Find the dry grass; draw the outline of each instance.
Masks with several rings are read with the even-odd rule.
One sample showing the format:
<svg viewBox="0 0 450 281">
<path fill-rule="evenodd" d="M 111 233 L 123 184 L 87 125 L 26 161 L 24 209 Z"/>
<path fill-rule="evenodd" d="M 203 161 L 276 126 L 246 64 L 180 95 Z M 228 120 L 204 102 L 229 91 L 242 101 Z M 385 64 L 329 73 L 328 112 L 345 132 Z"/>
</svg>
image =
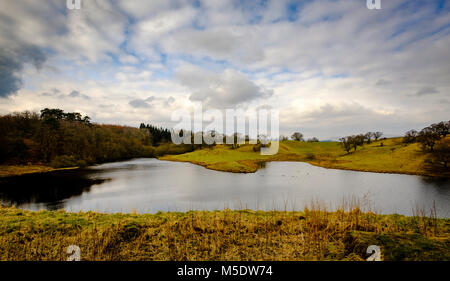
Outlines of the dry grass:
<svg viewBox="0 0 450 281">
<path fill-rule="evenodd" d="M 341 210 L 334 212 L 328 212 L 318 203 L 313 204 L 302 212 L 276 211 L 272 212 L 236 211 L 224 210 L 224 211 L 146 214 L 142 215 L 132 214 L 70 213 L 62 211 L 51 212 L 47 211 L 33 212 L 10 208 L 0 208 L 0 260 L 67 260 L 66 248 L 70 245 L 78 245 L 81 249 L 81 260 L 236 260 L 240 261 L 251 260 L 363 260 L 367 257 L 365 252 L 368 246 L 373 244 L 381 246 L 383 260 L 450 260 L 450 219 L 438 219 L 434 216 L 424 216 L 424 211 L 417 211 L 417 216 L 407 217 L 396 215 L 378 215 L 370 212 L 364 213 L 351 202 L 346 202 Z"/>
</svg>

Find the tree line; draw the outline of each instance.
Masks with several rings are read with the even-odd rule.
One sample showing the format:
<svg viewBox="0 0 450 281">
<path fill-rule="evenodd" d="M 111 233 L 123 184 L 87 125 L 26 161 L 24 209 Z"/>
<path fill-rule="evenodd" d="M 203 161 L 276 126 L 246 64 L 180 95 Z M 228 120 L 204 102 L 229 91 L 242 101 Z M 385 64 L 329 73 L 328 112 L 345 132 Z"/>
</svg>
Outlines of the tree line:
<svg viewBox="0 0 450 281">
<path fill-rule="evenodd" d="M 450 134 L 450 121 L 436 123 L 424 128 L 419 131 L 413 130 L 407 131 L 401 141 L 405 144 L 419 143 L 421 146 L 422 152 L 426 154 L 426 159 L 424 164 L 426 169 L 436 172 L 446 172 L 449 170 L 450 154 L 450 139 L 446 137 Z M 340 139 L 340 143 L 343 149 L 349 154 L 352 150 L 356 151 L 359 146 L 363 146 L 365 143 L 370 144 L 372 140 L 378 141 L 383 134 L 380 132 L 367 132 L 369 133 L 347 136 Z M 379 146 L 383 146 L 382 142 Z"/>
<path fill-rule="evenodd" d="M 342 147 L 348 154 L 353 149 L 355 152 L 359 146 L 363 146 L 365 143 L 370 144 L 374 141 L 372 140 L 377 141 L 382 137 L 383 133 L 381 132 L 366 132 L 368 133 L 343 137 L 339 139 Z"/>
<path fill-rule="evenodd" d="M 148 125 L 148 131 L 132 127 L 113 125 L 103 125 L 91 123 L 89 117 L 76 112 L 65 112 L 59 109 L 46 109 L 41 110 L 40 114 L 27 111 L 0 116 L 0 164 L 44 164 L 56 167 L 82 166 L 99 163 L 122 160 L 138 157 L 153 157 L 168 154 L 177 154 L 192 151 L 193 147 L 184 145 L 179 146 L 169 143 L 170 139 L 167 135 L 168 130 Z"/>
<path fill-rule="evenodd" d="M 159 127 L 154 126 L 150 124 L 144 125 L 146 124 L 142 123 L 140 125 L 140 129 L 145 131 L 146 130 L 149 132 L 147 142 L 151 143 L 153 146 L 157 146 L 161 144 L 162 143 L 169 143 L 171 140 L 171 133 L 167 128 Z"/>
<path fill-rule="evenodd" d="M 315 137 L 310 138 L 305 140 L 304 136 L 302 133 L 298 132 L 294 132 L 291 136 L 291 140 L 302 142 L 306 141 L 307 142 L 319 142 L 319 139 Z M 280 136 L 279 140 L 281 141 L 285 141 L 289 140 L 289 138 L 285 136 Z"/>
</svg>

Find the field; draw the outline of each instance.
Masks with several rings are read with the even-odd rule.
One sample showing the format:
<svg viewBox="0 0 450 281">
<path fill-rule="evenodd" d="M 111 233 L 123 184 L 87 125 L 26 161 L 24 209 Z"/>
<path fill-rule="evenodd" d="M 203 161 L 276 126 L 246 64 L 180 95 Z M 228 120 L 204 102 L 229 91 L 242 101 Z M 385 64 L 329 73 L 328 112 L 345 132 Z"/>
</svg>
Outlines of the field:
<svg viewBox="0 0 450 281">
<path fill-rule="evenodd" d="M 253 145 L 245 144 L 236 149 L 224 145 L 218 145 L 212 148 L 207 148 L 189 153 L 178 155 L 168 155 L 159 158 L 165 160 L 188 162 L 204 166 L 209 169 L 231 172 L 242 173 L 256 172 L 262 165 L 261 164 L 268 161 L 300 161 L 307 162 L 313 165 L 329 168 L 376 172 L 410 174 L 433 176 L 449 176 L 447 175 L 437 174 L 427 171 L 422 167 L 426 156 L 421 150 L 419 144 L 402 144 L 402 138 L 392 138 L 365 144 L 362 148 L 358 148 L 357 151 L 348 154 L 343 150 L 338 142 L 319 142 L 315 143 L 305 142 L 285 141 L 279 142 L 279 150 L 277 154 L 272 156 L 263 156 L 258 152 L 253 152 Z"/>
<path fill-rule="evenodd" d="M 184 213 L 129 214 L 71 213 L 60 211 L 43 211 L 37 212 L 25 211 L 13 208 L 0 207 L 0 260 L 64 260 L 68 259 L 67 246 L 74 245 L 81 247 L 81 260 L 340 260 L 365 260 L 368 256 L 366 252 L 368 245 L 378 245 L 381 249 L 382 260 L 450 260 L 450 220 L 423 216 L 406 217 L 398 215 L 379 215 L 372 213 L 363 213 L 357 208 L 353 208 L 348 211 L 326 212 L 317 205 L 302 212 L 256 212 L 247 210 L 235 211 L 188 212 Z"/>
</svg>

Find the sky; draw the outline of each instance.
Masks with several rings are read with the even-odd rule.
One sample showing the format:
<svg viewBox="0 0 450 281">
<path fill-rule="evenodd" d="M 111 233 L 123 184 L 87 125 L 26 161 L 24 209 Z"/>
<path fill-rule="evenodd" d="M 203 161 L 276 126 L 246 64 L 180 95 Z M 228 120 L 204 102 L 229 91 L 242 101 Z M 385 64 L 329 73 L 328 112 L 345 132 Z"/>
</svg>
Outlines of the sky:
<svg viewBox="0 0 450 281">
<path fill-rule="evenodd" d="M 420 129 L 432 123 L 450 119 L 450 1 L 381 0 L 381 9 L 367 9 L 366 0 L 313 0 L 303 1 L 281 0 L 240 1 L 208 0 L 81 0 L 81 9 L 67 9 L 66 0 L 0 0 L 0 114 L 28 110 L 37 112 L 46 107 L 79 112 L 90 116 L 94 122 L 138 126 L 142 122 L 171 128 L 177 123 L 170 120 L 172 112 L 181 108 L 190 109 L 200 101 L 204 108 L 239 108 L 248 112 L 263 107 L 277 108 L 280 113 L 280 132 L 286 136 L 300 130 L 307 137 L 326 139 L 370 131 L 382 131 L 387 136 L 399 136 L 411 129 Z"/>
</svg>

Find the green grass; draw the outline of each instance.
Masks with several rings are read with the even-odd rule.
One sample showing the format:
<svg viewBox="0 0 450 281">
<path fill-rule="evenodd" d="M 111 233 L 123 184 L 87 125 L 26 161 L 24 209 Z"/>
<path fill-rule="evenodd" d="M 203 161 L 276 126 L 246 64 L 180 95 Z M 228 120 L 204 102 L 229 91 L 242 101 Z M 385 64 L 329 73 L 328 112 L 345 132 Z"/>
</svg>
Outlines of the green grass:
<svg viewBox="0 0 450 281">
<path fill-rule="evenodd" d="M 373 213 L 363 213 L 357 208 L 347 211 L 328 212 L 318 209 L 306 209 L 302 212 L 229 211 L 231 210 L 201 212 L 142 214 L 104 214 L 91 212 L 69 213 L 62 211 L 47 211 L 33 212 L 0 207 L 0 260 L 67 260 L 66 248 L 70 245 L 80 246 L 82 260 L 340 260 L 363 260 L 367 259 L 366 250 L 369 245 L 379 245 L 383 260 L 450 260 L 450 220 L 424 217 L 408 217 L 397 215 L 377 215 Z"/>
<path fill-rule="evenodd" d="M 392 173 L 411 174 L 433 176 L 450 176 L 449 174 L 437 174 L 424 169 L 423 164 L 426 156 L 421 150 L 419 144 L 402 144 L 402 138 L 391 138 L 366 144 L 355 151 L 348 154 L 343 150 L 338 142 L 323 142 L 313 143 L 305 142 L 285 141 L 279 142 L 279 150 L 276 155 L 268 156 L 263 156 L 258 152 L 253 152 L 253 145 L 246 144 L 236 149 L 232 149 L 228 146 L 224 145 L 217 145 L 211 149 L 207 148 L 189 153 L 178 155 L 170 155 L 159 158 L 165 160 L 188 162 L 204 166 L 209 169 L 231 172 L 241 172 L 245 173 L 257 171 L 261 167 L 261 163 L 269 161 L 302 161 L 318 166 L 330 168 L 374 172 Z"/>
</svg>

